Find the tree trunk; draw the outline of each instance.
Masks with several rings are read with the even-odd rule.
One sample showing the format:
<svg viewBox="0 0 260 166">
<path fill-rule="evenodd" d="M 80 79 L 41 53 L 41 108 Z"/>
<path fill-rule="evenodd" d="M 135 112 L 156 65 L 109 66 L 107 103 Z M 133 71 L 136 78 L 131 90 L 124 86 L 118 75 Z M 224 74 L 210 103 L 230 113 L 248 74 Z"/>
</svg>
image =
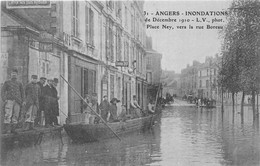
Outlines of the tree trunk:
<svg viewBox="0 0 260 166">
<path fill-rule="evenodd" d="M 244 106 L 244 102 L 245 94 L 243 90 L 242 94 L 241 105 L 241 114 L 242 116 L 244 112 L 244 108 L 243 110 Z"/>
<path fill-rule="evenodd" d="M 252 94 L 252 101 L 251 99 L 252 103 L 253 117 L 255 117 L 255 91 L 253 89 Z"/>
<path fill-rule="evenodd" d="M 236 93 L 232 92 L 232 111 L 234 115 L 235 109 L 235 94 Z"/>
<path fill-rule="evenodd" d="M 259 114 L 259 104 L 258 99 L 259 101 L 258 97 L 259 93 L 257 91 L 257 95 L 256 93 L 257 97 L 256 108 L 257 106 L 256 110 L 256 114 Z"/>
</svg>

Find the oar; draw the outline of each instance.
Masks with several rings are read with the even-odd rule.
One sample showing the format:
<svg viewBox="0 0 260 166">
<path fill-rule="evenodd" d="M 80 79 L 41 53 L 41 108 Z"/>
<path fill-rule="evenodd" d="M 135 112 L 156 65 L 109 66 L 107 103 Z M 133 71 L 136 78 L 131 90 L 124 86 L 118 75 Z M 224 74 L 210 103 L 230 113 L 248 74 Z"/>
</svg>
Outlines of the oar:
<svg viewBox="0 0 260 166">
<path fill-rule="evenodd" d="M 86 103 L 84 104 L 88 104 L 87 105 L 91 110 L 94 114 L 95 113 L 96 116 L 101 119 L 104 124 L 110 129 L 117 138 L 121 141 L 121 139 L 113 130 L 105 121 L 101 116 L 100 118 L 100 115 L 89 106 L 89 105 L 84 99 L 72 86 L 62 75 L 60 75 L 62 79 L 66 82 L 73 91 Z"/>
</svg>

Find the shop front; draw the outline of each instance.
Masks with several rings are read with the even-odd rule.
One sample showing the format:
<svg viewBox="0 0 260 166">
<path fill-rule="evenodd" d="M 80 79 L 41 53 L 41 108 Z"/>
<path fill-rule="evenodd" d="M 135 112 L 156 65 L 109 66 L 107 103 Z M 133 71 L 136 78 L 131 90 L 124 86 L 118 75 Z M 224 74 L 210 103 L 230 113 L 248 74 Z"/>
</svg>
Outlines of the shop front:
<svg viewBox="0 0 260 166">
<path fill-rule="evenodd" d="M 71 84 L 79 94 L 83 97 L 88 96 L 92 97 L 94 95 L 98 96 L 97 95 L 97 73 L 98 65 L 97 60 L 93 59 L 94 58 L 84 56 L 75 52 L 72 52 L 68 59 L 69 60 L 68 65 L 69 63 L 69 72 L 68 79 Z M 70 113 L 69 111 L 69 116 L 74 114 L 81 113 L 82 113 L 82 101 L 80 97 L 70 88 L 69 89 L 69 94 L 68 92 L 69 100 L 69 107 Z"/>
</svg>

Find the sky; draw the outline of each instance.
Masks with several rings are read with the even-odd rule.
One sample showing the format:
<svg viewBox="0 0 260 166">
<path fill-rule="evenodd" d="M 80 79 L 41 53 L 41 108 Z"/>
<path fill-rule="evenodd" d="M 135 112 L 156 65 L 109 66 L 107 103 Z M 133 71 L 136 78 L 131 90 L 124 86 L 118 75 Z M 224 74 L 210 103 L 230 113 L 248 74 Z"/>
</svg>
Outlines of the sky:
<svg viewBox="0 0 260 166">
<path fill-rule="evenodd" d="M 159 25 L 161 29 L 153 29 L 147 28 L 146 31 L 147 35 L 153 37 L 153 48 L 163 56 L 162 61 L 162 69 L 173 70 L 178 73 L 188 65 L 186 64 L 192 64 L 193 60 L 196 60 L 203 63 L 205 60 L 206 56 L 214 56 L 218 53 L 220 55 L 222 39 L 219 33 L 220 30 L 216 29 L 176 29 L 176 26 L 183 25 L 187 26 L 191 25 L 194 27 L 198 25 L 203 25 L 222 26 L 226 24 L 226 16 L 186 16 L 184 11 L 204 11 L 202 12 L 213 11 L 215 12 L 220 11 L 227 11 L 232 0 L 212 1 L 178 1 L 174 0 L 168 1 L 145 1 L 145 2 L 144 10 L 150 14 L 145 17 L 152 19 L 153 17 L 160 18 L 168 18 L 177 19 L 177 22 L 171 23 L 165 23 L 169 25 L 173 25 L 174 29 L 170 30 L 161 28 L 162 24 L 166 24 L 161 22 L 146 22 L 146 27 L 148 23 L 149 24 L 154 25 Z M 177 16 L 155 16 L 157 11 L 179 11 L 180 14 Z M 202 18 L 206 18 L 208 22 L 199 23 L 195 21 L 197 17 L 200 21 Z M 184 23 L 180 23 L 178 19 L 190 19 L 189 22 Z M 222 21 L 212 23 L 212 19 L 216 18 L 217 20 L 222 19 Z"/>
</svg>

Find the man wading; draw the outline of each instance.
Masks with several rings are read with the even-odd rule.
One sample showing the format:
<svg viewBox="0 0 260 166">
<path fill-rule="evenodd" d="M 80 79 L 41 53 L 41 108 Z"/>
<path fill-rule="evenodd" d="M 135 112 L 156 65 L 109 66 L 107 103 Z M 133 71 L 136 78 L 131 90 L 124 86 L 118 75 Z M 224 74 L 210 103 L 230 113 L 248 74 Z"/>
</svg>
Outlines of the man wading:
<svg viewBox="0 0 260 166">
<path fill-rule="evenodd" d="M 17 69 L 13 69 L 11 73 L 11 79 L 5 82 L 2 88 L 1 92 L 1 96 L 5 104 L 4 107 L 4 133 L 9 132 L 7 133 L 14 132 L 15 130 L 17 125 L 20 112 L 21 108 L 21 106 L 25 104 L 23 100 L 24 100 L 24 95 L 23 86 L 21 82 L 17 81 L 18 70 Z"/>
<path fill-rule="evenodd" d="M 36 75 L 32 75 L 31 77 L 31 81 L 30 83 L 26 85 L 25 90 L 26 104 L 25 108 L 26 112 L 25 123 L 25 130 L 29 130 L 33 129 L 34 123 L 34 121 L 37 115 L 37 113 L 39 110 L 39 102 L 40 88 L 38 84 L 37 85 L 37 80 L 38 76 Z"/>
</svg>

